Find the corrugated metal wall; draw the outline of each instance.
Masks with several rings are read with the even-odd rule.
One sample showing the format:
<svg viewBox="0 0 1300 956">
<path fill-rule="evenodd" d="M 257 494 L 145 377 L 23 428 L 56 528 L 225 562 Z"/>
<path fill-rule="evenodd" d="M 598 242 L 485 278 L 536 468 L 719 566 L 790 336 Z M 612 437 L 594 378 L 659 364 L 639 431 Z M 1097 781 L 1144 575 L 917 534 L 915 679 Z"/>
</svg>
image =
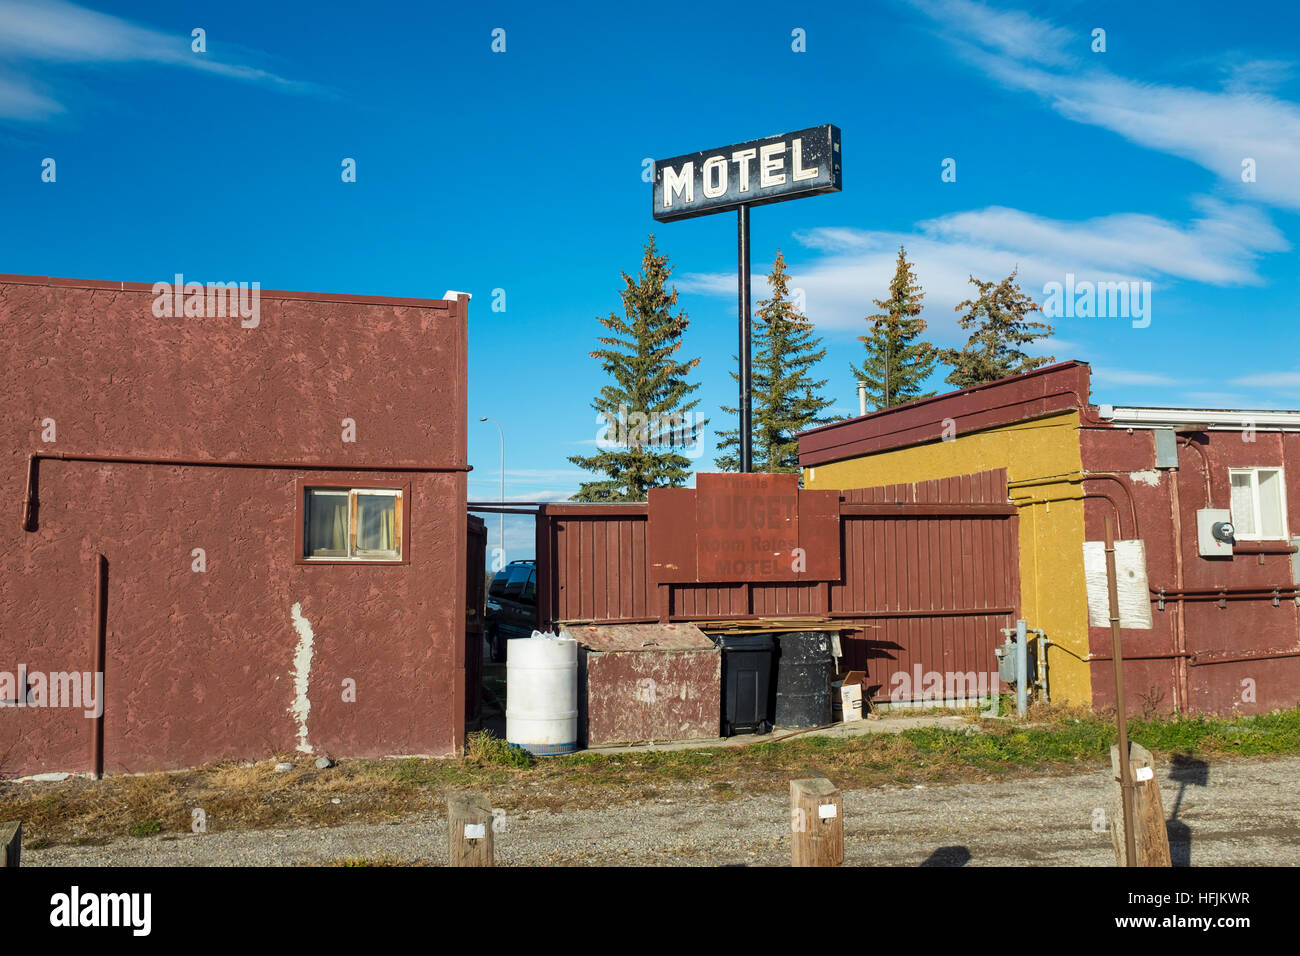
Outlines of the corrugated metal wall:
<svg viewBox="0 0 1300 956">
<path fill-rule="evenodd" d="M 937 672 L 941 674 L 996 673 L 995 647 L 1003 641 L 1000 628 L 1013 626 L 1019 608 L 1019 576 L 1015 508 L 1008 505 L 1005 471 L 1000 470 L 931 481 L 846 491 L 843 496 L 843 581 L 831 585 L 831 602 L 836 616 L 849 615 L 864 627 L 844 637 L 845 666 L 868 671 L 868 690 L 875 700 L 888 700 L 893 689 L 920 691 L 916 675 Z M 957 505 L 952 514 L 852 515 L 853 505 Z M 959 506 L 972 506 L 964 514 Z"/>
<path fill-rule="evenodd" d="M 841 575 L 838 581 L 819 583 L 654 585 L 646 570 L 646 505 L 545 505 L 538 516 L 539 617 L 542 622 L 696 620 L 757 616 L 829 616 L 843 623 L 845 666 L 867 670 L 869 692 L 878 700 L 888 699 L 897 674 L 937 672 L 988 673 L 997 671 L 993 648 L 1002 641 L 1001 628 L 1013 626 L 1020 601 L 1015 508 L 1008 503 L 1005 471 L 999 470 L 934 481 L 845 491 L 841 505 Z"/>
</svg>

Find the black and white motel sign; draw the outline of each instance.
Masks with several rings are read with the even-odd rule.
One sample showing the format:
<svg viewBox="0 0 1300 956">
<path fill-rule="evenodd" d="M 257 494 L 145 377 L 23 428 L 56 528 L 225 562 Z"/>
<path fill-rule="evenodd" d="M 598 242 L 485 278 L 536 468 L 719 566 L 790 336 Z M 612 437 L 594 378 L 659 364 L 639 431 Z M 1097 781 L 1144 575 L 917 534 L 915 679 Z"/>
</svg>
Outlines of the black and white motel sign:
<svg viewBox="0 0 1300 956">
<path fill-rule="evenodd" d="M 751 304 L 750 232 L 749 207 L 842 190 L 842 169 L 839 128 L 829 124 L 655 162 L 652 196 L 654 220 L 672 221 L 732 210 L 737 212 L 738 239 L 739 413 L 738 444 L 739 472 L 748 474 L 752 469 Z"/>
<path fill-rule="evenodd" d="M 671 221 L 842 190 L 842 171 L 839 128 L 829 124 L 654 162 L 653 219 L 660 221 Z"/>
</svg>

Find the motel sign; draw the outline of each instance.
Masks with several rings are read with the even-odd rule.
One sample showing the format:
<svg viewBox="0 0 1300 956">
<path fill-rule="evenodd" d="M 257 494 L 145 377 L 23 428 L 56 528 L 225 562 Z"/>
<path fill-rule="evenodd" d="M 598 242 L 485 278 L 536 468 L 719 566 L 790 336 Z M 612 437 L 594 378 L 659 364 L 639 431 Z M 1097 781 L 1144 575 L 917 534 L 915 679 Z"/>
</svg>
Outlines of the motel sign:
<svg viewBox="0 0 1300 956">
<path fill-rule="evenodd" d="M 738 238 L 739 389 L 739 472 L 752 472 L 752 433 L 749 208 L 756 206 L 842 190 L 842 169 L 839 128 L 828 124 L 655 162 L 652 195 L 653 219 L 663 222 L 737 210 Z"/>
</svg>

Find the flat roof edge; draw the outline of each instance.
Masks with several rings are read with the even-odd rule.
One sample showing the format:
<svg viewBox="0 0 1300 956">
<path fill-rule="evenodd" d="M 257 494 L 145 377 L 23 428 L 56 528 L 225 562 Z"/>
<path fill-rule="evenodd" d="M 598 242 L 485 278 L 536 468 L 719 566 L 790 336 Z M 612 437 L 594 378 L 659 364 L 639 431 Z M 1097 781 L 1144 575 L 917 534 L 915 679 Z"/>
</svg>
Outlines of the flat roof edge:
<svg viewBox="0 0 1300 956">
<path fill-rule="evenodd" d="M 418 298 L 379 296 L 356 294 L 263 289 L 259 288 L 259 297 L 281 300 L 295 300 L 399 306 L 448 310 L 457 301 L 440 298 Z M 14 284 L 45 287 L 145 293 L 154 294 L 155 283 L 97 280 L 11 274 L 0 274 L 0 284 Z"/>
<path fill-rule="evenodd" d="M 1132 426 L 1168 427 L 1202 425 L 1247 426 L 1275 425 L 1300 428 L 1300 410 L 1268 409 L 1220 409 L 1100 405 L 1098 409 L 1098 417 L 1117 427 Z"/>
<path fill-rule="evenodd" d="M 1068 361 L 976 386 L 889 408 L 798 434 L 798 454 L 800 467 L 812 467 L 936 442 L 954 434 L 968 434 L 1072 412 L 1084 415 L 1089 406 L 1090 368 L 1085 362 Z"/>
<path fill-rule="evenodd" d="M 838 422 L 833 422 L 797 433 L 795 438 L 817 434 L 856 423 L 860 423 L 880 416 L 893 415 L 905 411 L 911 411 L 922 408 L 928 405 L 951 400 L 959 396 L 972 395 L 984 390 L 1005 386 L 1013 382 L 1021 382 L 1052 373 L 1058 373 L 1070 368 L 1080 367 L 1089 368 L 1089 363 L 1076 360 L 1070 360 L 1036 368 L 1028 372 L 991 382 L 939 394 L 857 416 Z"/>
</svg>

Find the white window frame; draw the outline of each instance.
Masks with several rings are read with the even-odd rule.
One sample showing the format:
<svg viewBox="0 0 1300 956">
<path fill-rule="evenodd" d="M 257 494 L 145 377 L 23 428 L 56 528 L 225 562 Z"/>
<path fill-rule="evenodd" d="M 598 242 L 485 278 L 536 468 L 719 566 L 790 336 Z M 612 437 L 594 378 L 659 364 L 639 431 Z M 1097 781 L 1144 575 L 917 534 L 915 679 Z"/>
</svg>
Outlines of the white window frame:
<svg viewBox="0 0 1300 956">
<path fill-rule="evenodd" d="M 1285 475 L 1283 466 L 1265 466 L 1229 467 L 1229 508 L 1231 512 L 1231 492 L 1233 475 L 1246 474 L 1251 476 L 1250 488 L 1253 508 L 1253 526 L 1257 529 L 1262 529 L 1262 512 L 1259 485 L 1259 472 L 1264 471 L 1277 472 L 1278 476 L 1281 534 L 1276 537 L 1265 535 L 1258 530 L 1254 533 L 1246 534 L 1236 529 L 1236 518 L 1234 514 L 1234 538 L 1244 541 L 1260 541 L 1289 540 L 1289 529 L 1287 507 Z"/>
<path fill-rule="evenodd" d="M 325 563 L 338 562 L 402 564 L 405 515 L 403 511 L 404 489 L 394 488 L 354 487 L 305 484 L 303 492 L 303 561 Z M 347 511 L 348 517 L 347 554 L 311 554 L 308 550 L 310 542 L 311 500 L 314 492 L 341 496 L 346 495 L 348 500 Z M 357 499 L 359 495 L 395 498 L 396 525 L 395 529 L 396 547 L 388 551 L 361 549 L 357 546 L 358 530 L 358 516 Z"/>
</svg>

